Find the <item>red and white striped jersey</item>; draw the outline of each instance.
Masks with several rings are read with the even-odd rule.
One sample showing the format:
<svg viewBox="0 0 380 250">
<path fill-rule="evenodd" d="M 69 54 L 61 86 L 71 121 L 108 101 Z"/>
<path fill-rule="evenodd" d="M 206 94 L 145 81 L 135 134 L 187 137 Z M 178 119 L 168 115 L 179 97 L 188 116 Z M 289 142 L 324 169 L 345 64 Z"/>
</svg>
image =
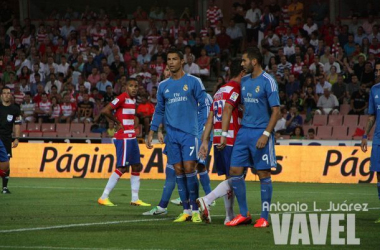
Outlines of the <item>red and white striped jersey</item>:
<svg viewBox="0 0 380 250">
<path fill-rule="evenodd" d="M 239 112 L 238 106 L 240 102 L 240 86 L 237 82 L 231 81 L 221 87 L 216 93 L 213 98 L 213 102 L 211 106 L 211 111 L 213 111 L 214 117 L 213 121 L 214 127 L 213 144 L 220 144 L 220 140 L 222 133 L 222 116 L 224 107 L 226 102 L 234 107 L 231 118 L 230 123 L 228 130 L 228 134 L 226 138 L 227 139 L 226 144 L 229 146 L 233 146 L 239 129 L 240 129 L 241 119 Z"/>
<path fill-rule="evenodd" d="M 213 7 L 208 8 L 206 12 L 206 16 L 207 20 L 211 22 L 211 27 L 215 27 L 218 20 L 219 20 L 224 17 L 223 16 L 223 15 L 220 8 L 216 6 L 211 6 Z"/>
<path fill-rule="evenodd" d="M 57 106 L 53 107 L 53 111 L 51 115 L 52 118 L 56 118 L 60 116 L 62 110 L 61 109 L 60 105 L 55 105 Z"/>
<path fill-rule="evenodd" d="M 157 74 L 159 75 L 159 78 L 161 76 L 166 66 L 166 64 L 164 63 L 160 64 L 151 64 L 150 67 L 151 69 L 155 69 Z"/>
<path fill-rule="evenodd" d="M 42 102 L 38 102 L 36 105 L 36 108 L 38 108 L 43 111 L 47 113 L 49 112 L 51 107 L 51 103 L 50 101 L 44 102 L 40 101 Z M 39 114 L 39 116 L 44 116 L 43 114 Z"/>
<path fill-rule="evenodd" d="M 70 116 L 74 114 L 76 110 L 76 105 L 74 103 L 70 103 L 68 104 L 64 103 L 62 104 L 61 105 L 62 115 L 66 117 Z"/>
<path fill-rule="evenodd" d="M 119 130 L 115 133 L 114 137 L 117 139 L 132 139 L 136 137 L 134 126 L 134 121 L 136 109 L 136 100 L 131 98 L 130 98 L 128 94 L 124 92 L 114 99 L 110 104 L 116 111 L 115 114 L 116 118 L 123 124 L 124 130 Z"/>
<path fill-rule="evenodd" d="M 43 43 L 46 37 L 47 39 L 48 35 L 45 33 L 46 34 L 38 33 L 36 37 L 37 40 L 39 44 Z"/>
<path fill-rule="evenodd" d="M 153 40 L 155 39 L 159 40 L 160 38 L 160 36 L 158 35 L 149 35 L 147 38 L 148 45 L 152 45 L 153 44 Z"/>
</svg>

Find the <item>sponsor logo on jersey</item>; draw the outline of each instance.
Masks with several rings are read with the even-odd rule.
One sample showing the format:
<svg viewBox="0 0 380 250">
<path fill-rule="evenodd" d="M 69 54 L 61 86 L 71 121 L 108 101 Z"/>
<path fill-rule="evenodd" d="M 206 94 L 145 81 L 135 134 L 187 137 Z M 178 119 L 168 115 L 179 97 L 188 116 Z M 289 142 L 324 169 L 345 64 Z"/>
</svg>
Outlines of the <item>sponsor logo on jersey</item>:
<svg viewBox="0 0 380 250">
<path fill-rule="evenodd" d="M 117 105 L 117 104 L 119 101 L 118 97 L 117 99 L 116 97 L 112 102 L 113 105 Z"/>
<path fill-rule="evenodd" d="M 7 115 L 7 121 L 10 122 L 13 120 L 13 115 Z"/>
<path fill-rule="evenodd" d="M 233 100 L 235 102 L 239 96 L 239 94 L 235 92 L 233 92 L 230 98 L 230 100 Z"/>
</svg>

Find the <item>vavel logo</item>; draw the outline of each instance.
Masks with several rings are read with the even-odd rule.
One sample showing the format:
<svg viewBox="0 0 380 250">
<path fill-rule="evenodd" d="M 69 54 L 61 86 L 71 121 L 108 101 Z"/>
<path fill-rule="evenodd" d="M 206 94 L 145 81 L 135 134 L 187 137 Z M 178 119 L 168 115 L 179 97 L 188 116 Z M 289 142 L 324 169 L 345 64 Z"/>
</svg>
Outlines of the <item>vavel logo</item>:
<svg viewBox="0 0 380 250">
<path fill-rule="evenodd" d="M 360 245 L 360 238 L 356 238 L 355 226 L 356 218 L 354 213 L 329 213 L 333 211 L 368 211 L 367 204 L 349 204 L 345 203 L 339 204 L 334 204 L 330 201 L 330 207 L 325 213 L 321 213 L 322 209 L 316 209 L 316 203 L 314 202 L 314 210 L 308 210 L 307 204 L 284 204 L 272 204 L 266 207 L 264 205 L 263 209 L 266 209 L 284 212 L 281 217 L 279 213 L 270 213 L 272 225 L 274 241 L 275 245 L 324 245 L 328 244 L 335 245 Z M 328 233 L 330 233 L 330 238 L 331 242 L 327 242 Z M 313 211 L 320 213 L 302 213 L 303 212 L 308 212 Z M 294 207 L 294 210 L 288 209 Z"/>
</svg>

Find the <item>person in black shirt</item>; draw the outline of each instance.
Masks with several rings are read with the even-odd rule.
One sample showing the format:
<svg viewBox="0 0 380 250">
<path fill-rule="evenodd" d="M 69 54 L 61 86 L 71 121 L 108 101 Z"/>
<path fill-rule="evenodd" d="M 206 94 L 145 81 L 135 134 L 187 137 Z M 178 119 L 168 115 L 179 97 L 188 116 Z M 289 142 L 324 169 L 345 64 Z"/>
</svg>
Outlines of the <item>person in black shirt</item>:
<svg viewBox="0 0 380 250">
<path fill-rule="evenodd" d="M 18 147 L 18 139 L 20 135 L 21 115 L 20 108 L 17 106 L 11 103 L 11 93 L 10 88 L 4 87 L 1 92 L 0 113 L 0 178 L 1 176 L 3 181 L 3 185 L 2 194 L 8 194 L 11 192 L 7 189 L 10 171 L 9 159 L 12 155 L 12 148 Z M 15 126 L 15 138 L 12 146 L 12 141 L 13 123 Z"/>
<path fill-rule="evenodd" d="M 107 86 L 106 89 L 106 94 L 104 96 L 104 100 L 103 98 L 104 105 L 106 105 L 114 100 L 116 96 L 115 95 L 113 92 L 113 90 L 112 86 Z"/>
<path fill-rule="evenodd" d="M 368 107 L 369 97 L 368 93 L 366 93 L 366 85 L 365 83 L 361 83 L 359 90 L 354 92 L 351 97 L 350 103 L 351 105 L 351 110 L 349 113 L 349 114 L 364 115 L 365 111 Z"/>
</svg>

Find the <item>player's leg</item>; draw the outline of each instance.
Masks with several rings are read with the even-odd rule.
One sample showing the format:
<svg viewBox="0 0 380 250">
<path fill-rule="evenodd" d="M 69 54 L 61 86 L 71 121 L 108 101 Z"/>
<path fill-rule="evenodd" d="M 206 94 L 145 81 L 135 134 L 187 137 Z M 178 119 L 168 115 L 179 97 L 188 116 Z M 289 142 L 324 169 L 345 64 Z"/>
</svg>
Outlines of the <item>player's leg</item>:
<svg viewBox="0 0 380 250">
<path fill-rule="evenodd" d="M 254 154 L 253 157 L 255 163 L 255 167 L 260 180 L 261 196 L 261 214 L 260 219 L 257 220 L 254 227 L 269 227 L 268 217 L 269 219 L 269 210 L 271 202 L 273 189 L 271 177 L 271 168 L 276 168 L 277 163 L 276 163 L 274 136 L 271 134 L 268 139 L 267 145 L 262 149 L 257 149 Z M 259 130 L 256 134 L 257 139 L 262 135 L 262 131 Z"/>
<path fill-rule="evenodd" d="M 167 208 L 170 198 L 175 187 L 176 181 L 176 176 L 175 171 L 173 165 L 167 164 L 166 166 L 165 173 L 166 177 L 162 195 L 159 204 L 150 210 L 150 211 L 143 213 L 143 215 L 163 215 L 167 214 Z"/>
<path fill-rule="evenodd" d="M 251 131 L 246 128 L 241 128 L 238 133 L 232 152 L 231 160 L 230 177 L 230 184 L 233 188 L 233 190 L 239 204 L 240 214 L 235 217 L 234 219 L 227 223 L 226 222 L 226 226 L 236 226 L 242 224 L 247 224 L 251 223 L 251 216 L 248 210 L 246 195 L 245 170 L 246 167 L 250 167 L 252 162 L 249 146 L 252 142 L 250 136 Z"/>
<path fill-rule="evenodd" d="M 109 200 L 109 196 L 112 191 L 120 178 L 126 170 L 124 166 L 126 161 L 126 144 L 125 140 L 112 139 L 116 149 L 117 162 L 116 165 L 116 170 L 111 174 L 102 195 L 98 200 L 99 205 L 112 206 L 116 206 Z"/>
<path fill-rule="evenodd" d="M 4 178 L 9 170 L 9 159 L 8 154 L 4 145 L 1 139 L 0 142 L 0 177 Z"/>
<path fill-rule="evenodd" d="M 373 171 L 377 176 L 377 183 L 378 197 L 380 201 L 380 145 L 372 145 L 371 155 L 370 162 L 370 171 Z M 374 222 L 376 223 L 380 223 L 380 217 L 379 219 Z"/>
<path fill-rule="evenodd" d="M 189 194 L 187 186 L 187 180 L 184 168 L 182 162 L 180 162 L 173 165 L 176 173 L 176 181 L 180 198 L 182 203 L 183 208 L 183 212 L 173 221 L 175 222 L 180 222 L 189 221 L 191 218 L 191 211 L 189 199 Z"/>
<path fill-rule="evenodd" d="M 2 177 L 2 182 L 3 186 L 2 191 L 3 194 L 9 194 L 11 193 L 8 188 L 8 184 L 10 176 L 10 162 L 9 165 L 8 171 L 6 171 L 6 173 L 4 177 Z M 5 147 L 7 153 L 8 159 L 12 157 L 12 144 L 11 140 L 4 140 L 3 143 Z"/>
<path fill-rule="evenodd" d="M 211 191 L 210 178 L 208 174 L 208 171 L 206 167 L 207 163 L 207 158 L 209 155 L 211 148 L 211 141 L 209 144 L 208 151 L 206 159 L 199 159 L 197 166 L 197 170 L 199 175 L 199 179 L 203 189 L 206 195 L 210 193 Z"/>
<path fill-rule="evenodd" d="M 224 150 L 220 151 L 214 145 L 214 165 L 216 168 L 219 176 L 224 175 L 226 176 L 226 180 L 222 182 L 213 190 L 205 196 L 198 199 L 197 200 L 198 205 L 200 210 L 202 219 L 207 223 L 211 223 L 211 218 L 209 206 L 217 199 L 224 196 L 225 202 L 226 214 L 226 218 L 229 222 L 234 217 L 233 212 L 233 196 L 233 192 L 228 180 L 230 166 L 230 162 L 232 150 L 232 147 L 227 146 Z"/>
</svg>

